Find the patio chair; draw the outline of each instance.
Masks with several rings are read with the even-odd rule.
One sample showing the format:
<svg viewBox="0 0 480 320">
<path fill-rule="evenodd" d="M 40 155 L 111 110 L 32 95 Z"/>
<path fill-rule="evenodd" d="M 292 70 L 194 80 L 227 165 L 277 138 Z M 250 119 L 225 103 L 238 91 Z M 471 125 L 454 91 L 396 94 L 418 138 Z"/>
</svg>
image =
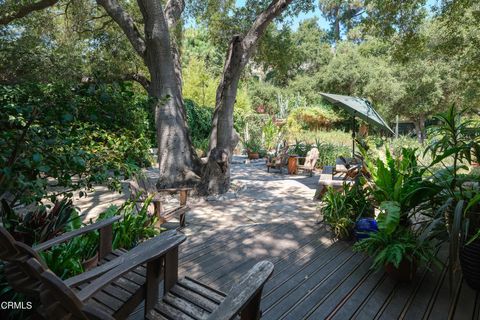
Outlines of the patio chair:
<svg viewBox="0 0 480 320">
<path fill-rule="evenodd" d="M 138 203 L 143 203 L 148 197 L 153 195 L 152 201 L 154 208 L 153 214 L 154 214 L 158 217 L 160 225 L 168 221 L 174 217 L 178 217 L 180 229 L 185 226 L 186 218 L 186 214 L 190 209 L 187 203 L 188 195 L 192 188 L 175 188 L 158 190 L 154 184 L 146 177 L 136 177 L 129 183 L 130 193 L 130 197 L 132 201 L 136 201 Z M 179 206 L 165 211 L 162 204 L 162 193 L 179 193 Z"/>
<path fill-rule="evenodd" d="M 4 228 L 0 226 L 0 258 L 6 261 L 5 271 L 7 279 L 14 289 L 20 292 L 38 295 L 42 304 L 38 310 L 41 315 L 49 319 L 125 319 L 141 301 L 145 300 L 145 316 L 149 319 L 189 319 L 189 317 L 215 319 L 232 319 L 240 315 L 240 319 L 258 319 L 260 315 L 260 300 L 263 287 L 273 271 L 273 263 L 266 261 L 259 262 L 226 294 L 190 278 L 178 279 L 178 247 L 187 238 L 183 235 L 176 235 L 176 231 L 169 231 L 164 234 L 146 241 L 128 252 L 92 270 L 66 280 L 61 279 L 48 269 L 33 248 L 15 240 Z M 36 248 L 45 249 L 53 243 L 57 244 L 72 238 L 71 232 Z M 163 279 L 163 295 L 160 301 L 160 284 Z M 84 234 L 75 229 L 76 235 Z"/>
<path fill-rule="evenodd" d="M 279 170 L 281 174 L 282 172 L 284 167 L 287 167 L 288 163 L 288 151 L 289 147 L 287 144 L 285 147 L 280 150 L 279 151 L 277 156 L 270 159 L 267 158 L 266 167 L 267 165 L 267 172 L 270 172 L 270 169 L 273 168 Z"/>
<path fill-rule="evenodd" d="M 319 152 L 317 148 L 313 148 L 307 153 L 306 157 L 297 157 L 297 171 L 300 170 L 308 172 L 311 177 L 313 174 L 314 169 L 319 157 Z M 303 164 L 299 164 L 301 159 L 305 159 L 304 160 Z"/>
</svg>

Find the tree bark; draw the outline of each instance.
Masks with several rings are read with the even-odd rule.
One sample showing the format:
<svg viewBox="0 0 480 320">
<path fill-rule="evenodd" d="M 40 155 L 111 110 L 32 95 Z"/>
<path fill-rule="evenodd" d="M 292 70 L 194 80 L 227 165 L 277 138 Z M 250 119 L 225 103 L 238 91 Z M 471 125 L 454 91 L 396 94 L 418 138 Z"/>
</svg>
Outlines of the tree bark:
<svg viewBox="0 0 480 320">
<path fill-rule="evenodd" d="M 270 22 L 282 12 L 293 0 L 273 0 L 270 4 L 255 20 L 249 30 L 243 37 L 239 35 L 234 36 L 231 40 L 224 65 L 223 73 L 216 94 L 216 105 L 212 122 L 212 130 L 210 138 L 210 150 L 207 164 L 206 164 L 202 173 L 202 180 L 198 188 L 199 192 L 203 194 L 210 194 L 225 193 L 230 188 L 230 164 L 234 149 L 239 140 L 239 136 L 235 131 L 233 127 L 233 113 L 240 76 L 254 51 L 258 41 L 263 35 Z"/>
<path fill-rule="evenodd" d="M 116 0 L 96 0 L 101 5 L 120 27 L 138 54 L 143 60 L 149 71 L 150 79 L 148 86 L 148 94 L 154 98 L 155 117 L 157 137 L 159 170 L 160 176 L 157 184 L 157 188 L 166 188 L 184 186 L 191 186 L 198 183 L 200 167 L 198 159 L 193 149 L 188 130 L 181 90 L 181 74 L 179 68 L 179 56 L 172 53 L 172 45 L 169 33 L 169 27 L 173 27 L 177 22 L 184 7 L 184 0 L 169 0 L 164 12 L 160 0 L 137 0 L 141 12 L 144 20 L 144 36 L 137 28 L 134 21 Z"/>
<path fill-rule="evenodd" d="M 424 115 L 420 115 L 419 117 L 413 120 L 415 126 L 416 136 L 417 134 L 417 139 L 419 143 L 423 144 L 426 137 L 425 130 L 425 117 Z"/>
<path fill-rule="evenodd" d="M 168 26 L 160 1 L 152 0 L 138 0 L 139 6 L 145 21 L 145 38 L 146 48 L 144 60 L 151 77 L 149 89 L 149 95 L 155 98 L 155 115 L 157 134 L 160 177 L 157 183 L 157 188 L 165 188 L 183 186 L 196 184 L 200 177 L 194 172 L 199 170 L 197 161 L 188 132 L 180 84 L 175 71 L 175 63 L 172 52 Z"/>
</svg>

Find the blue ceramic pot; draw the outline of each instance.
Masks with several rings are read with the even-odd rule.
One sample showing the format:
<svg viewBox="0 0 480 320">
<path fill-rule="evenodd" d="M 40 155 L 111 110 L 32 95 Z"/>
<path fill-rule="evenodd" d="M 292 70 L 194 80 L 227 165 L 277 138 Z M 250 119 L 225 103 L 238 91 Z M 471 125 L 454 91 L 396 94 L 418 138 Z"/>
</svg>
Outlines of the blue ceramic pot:
<svg viewBox="0 0 480 320">
<path fill-rule="evenodd" d="M 359 240 L 366 238 L 370 235 L 367 235 L 372 232 L 377 232 L 378 228 L 376 220 L 373 218 L 360 218 L 355 224 L 354 231 L 356 239 Z"/>
</svg>

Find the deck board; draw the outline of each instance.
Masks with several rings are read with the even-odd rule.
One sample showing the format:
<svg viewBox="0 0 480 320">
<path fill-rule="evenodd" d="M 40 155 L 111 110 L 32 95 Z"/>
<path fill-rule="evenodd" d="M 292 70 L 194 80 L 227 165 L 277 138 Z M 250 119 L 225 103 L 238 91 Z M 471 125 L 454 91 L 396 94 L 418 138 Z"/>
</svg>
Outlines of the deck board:
<svg viewBox="0 0 480 320">
<path fill-rule="evenodd" d="M 480 319 L 480 294 L 468 287 L 464 282 L 456 284 L 456 290 L 449 290 L 448 274 L 444 266 L 440 267 L 431 266 L 431 272 L 424 269 L 418 270 L 415 280 L 409 284 L 397 283 L 382 272 L 370 270 L 371 259 L 351 250 L 351 243 L 340 241 L 333 241 L 324 227 L 308 222 L 296 222 L 247 225 L 213 233 L 192 235 L 180 248 L 179 275 L 191 277 L 226 292 L 245 272 L 257 262 L 267 259 L 275 264 L 274 273 L 265 286 L 262 299 L 263 320 L 288 319 L 413 319 Z M 438 254 L 440 261 L 446 262 L 447 252 L 443 247 Z"/>
</svg>

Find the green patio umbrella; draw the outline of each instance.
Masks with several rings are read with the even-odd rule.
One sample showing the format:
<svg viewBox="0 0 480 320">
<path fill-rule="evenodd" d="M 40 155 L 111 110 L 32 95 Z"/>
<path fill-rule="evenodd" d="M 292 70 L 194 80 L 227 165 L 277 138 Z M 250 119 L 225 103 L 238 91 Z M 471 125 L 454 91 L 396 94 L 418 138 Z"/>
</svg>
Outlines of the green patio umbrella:
<svg viewBox="0 0 480 320">
<path fill-rule="evenodd" d="M 352 129 L 352 136 L 353 140 L 352 147 L 352 154 L 354 157 L 355 147 L 355 118 L 358 117 L 368 123 L 376 126 L 389 132 L 394 133 L 392 129 L 388 125 L 382 117 L 381 117 L 368 100 L 356 97 L 341 95 L 326 93 L 320 93 L 324 98 L 333 104 L 343 109 L 352 115 L 353 128 Z"/>
</svg>

